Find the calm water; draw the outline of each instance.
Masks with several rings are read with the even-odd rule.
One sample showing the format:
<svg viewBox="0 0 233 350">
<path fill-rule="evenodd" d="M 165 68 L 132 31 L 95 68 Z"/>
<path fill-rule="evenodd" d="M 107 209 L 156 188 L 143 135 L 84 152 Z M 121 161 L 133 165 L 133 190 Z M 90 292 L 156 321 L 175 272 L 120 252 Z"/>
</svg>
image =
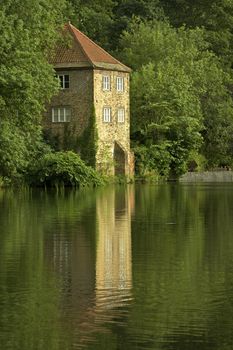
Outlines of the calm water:
<svg viewBox="0 0 233 350">
<path fill-rule="evenodd" d="M 148 185 L 109 187 L 95 190 L 71 191 L 60 194 L 38 191 L 28 192 L 0 191 L 0 350 L 71 350 L 75 349 L 112 350 L 150 349 L 155 350 L 233 350 L 233 185 L 216 183 L 211 185 Z"/>
</svg>

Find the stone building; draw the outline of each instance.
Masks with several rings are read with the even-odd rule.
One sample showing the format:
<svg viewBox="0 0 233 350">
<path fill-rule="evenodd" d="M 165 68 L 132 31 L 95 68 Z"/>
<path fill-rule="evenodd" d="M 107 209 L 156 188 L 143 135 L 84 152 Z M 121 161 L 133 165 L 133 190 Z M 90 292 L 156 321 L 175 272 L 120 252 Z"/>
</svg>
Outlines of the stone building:
<svg viewBox="0 0 233 350">
<path fill-rule="evenodd" d="M 58 95 L 54 96 L 47 110 L 44 121 L 44 127 L 59 143 L 62 149 L 72 149 L 84 155 L 89 151 L 90 137 L 95 138 L 94 149 L 95 165 L 98 170 L 111 175 L 118 174 L 133 175 L 133 156 L 130 150 L 130 133 L 129 78 L 130 69 L 109 54 L 76 28 L 69 23 L 65 27 L 64 34 L 66 38 L 62 44 L 57 47 L 52 63 L 60 80 L 61 89 Z"/>
</svg>

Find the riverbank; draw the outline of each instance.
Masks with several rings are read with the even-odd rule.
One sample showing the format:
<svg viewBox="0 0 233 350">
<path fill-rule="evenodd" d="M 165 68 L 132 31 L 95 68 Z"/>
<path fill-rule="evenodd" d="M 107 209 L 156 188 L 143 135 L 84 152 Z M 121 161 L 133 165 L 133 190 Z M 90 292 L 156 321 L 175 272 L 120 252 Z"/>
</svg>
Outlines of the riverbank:
<svg viewBox="0 0 233 350">
<path fill-rule="evenodd" d="M 183 183 L 188 182 L 233 182 L 233 171 L 223 170 L 217 170 L 215 171 L 195 172 L 189 172 L 183 175 L 179 178 L 179 182 Z"/>
<path fill-rule="evenodd" d="M 94 181 L 86 181 L 82 183 L 77 184 L 65 183 L 63 181 L 52 184 L 41 182 L 43 183 L 38 184 L 37 182 L 28 184 L 24 182 L 12 183 L 8 180 L 4 180 L 0 177 L 0 188 L 4 188 L 13 186 L 17 185 L 20 186 L 24 185 L 31 187 L 72 187 L 94 186 L 114 184 L 123 184 L 136 182 L 137 183 L 163 183 L 169 181 L 158 176 L 138 177 L 137 176 L 128 178 L 124 176 L 108 176 L 100 177 L 98 182 Z M 197 183 L 201 182 L 205 183 L 218 182 L 226 182 L 230 183 L 233 182 L 233 171 L 221 170 L 215 170 L 217 171 L 194 172 L 189 172 L 182 175 L 179 179 L 173 180 L 182 183 Z"/>
</svg>

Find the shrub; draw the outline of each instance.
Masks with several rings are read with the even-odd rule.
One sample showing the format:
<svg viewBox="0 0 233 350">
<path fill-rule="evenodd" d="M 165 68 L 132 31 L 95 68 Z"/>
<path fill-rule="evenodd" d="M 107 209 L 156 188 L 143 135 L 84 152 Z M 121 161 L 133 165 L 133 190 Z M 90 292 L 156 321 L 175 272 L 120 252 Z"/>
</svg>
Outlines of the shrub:
<svg viewBox="0 0 233 350">
<path fill-rule="evenodd" d="M 195 171 L 200 172 L 205 170 L 207 165 L 207 161 L 205 157 L 201 154 L 196 151 L 195 151 L 190 152 L 190 153 L 187 165 L 188 167 L 188 171 Z"/>
<path fill-rule="evenodd" d="M 95 186 L 103 184 L 103 178 L 92 168 L 86 165 L 81 159 L 78 155 L 71 151 L 66 152 L 62 152 L 50 153 L 46 154 L 39 159 L 36 164 L 31 164 L 28 170 L 28 184 L 36 186 L 45 186 L 52 187 L 69 186 L 76 187 L 88 185 L 93 185 Z"/>
<path fill-rule="evenodd" d="M 170 169 L 171 157 L 167 149 L 166 145 L 152 145 L 148 147 L 144 146 L 138 146 L 134 148 L 135 160 L 135 170 L 136 174 L 142 176 L 155 175 L 159 175 L 166 178 L 168 177 Z"/>
</svg>

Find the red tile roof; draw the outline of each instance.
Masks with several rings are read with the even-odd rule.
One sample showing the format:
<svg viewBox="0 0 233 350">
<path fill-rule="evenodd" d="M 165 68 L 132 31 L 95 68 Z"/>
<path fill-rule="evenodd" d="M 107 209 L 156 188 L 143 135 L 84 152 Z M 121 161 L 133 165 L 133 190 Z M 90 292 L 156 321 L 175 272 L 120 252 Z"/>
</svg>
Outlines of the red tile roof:
<svg viewBox="0 0 233 350">
<path fill-rule="evenodd" d="M 52 63 L 57 67 L 90 67 L 103 69 L 107 69 L 130 72 L 130 68 L 126 66 L 119 61 L 113 57 L 84 34 L 72 25 L 69 23 L 65 25 L 64 34 L 69 33 L 73 39 L 71 45 L 62 44 L 57 47 L 56 51 L 51 63 Z"/>
</svg>

